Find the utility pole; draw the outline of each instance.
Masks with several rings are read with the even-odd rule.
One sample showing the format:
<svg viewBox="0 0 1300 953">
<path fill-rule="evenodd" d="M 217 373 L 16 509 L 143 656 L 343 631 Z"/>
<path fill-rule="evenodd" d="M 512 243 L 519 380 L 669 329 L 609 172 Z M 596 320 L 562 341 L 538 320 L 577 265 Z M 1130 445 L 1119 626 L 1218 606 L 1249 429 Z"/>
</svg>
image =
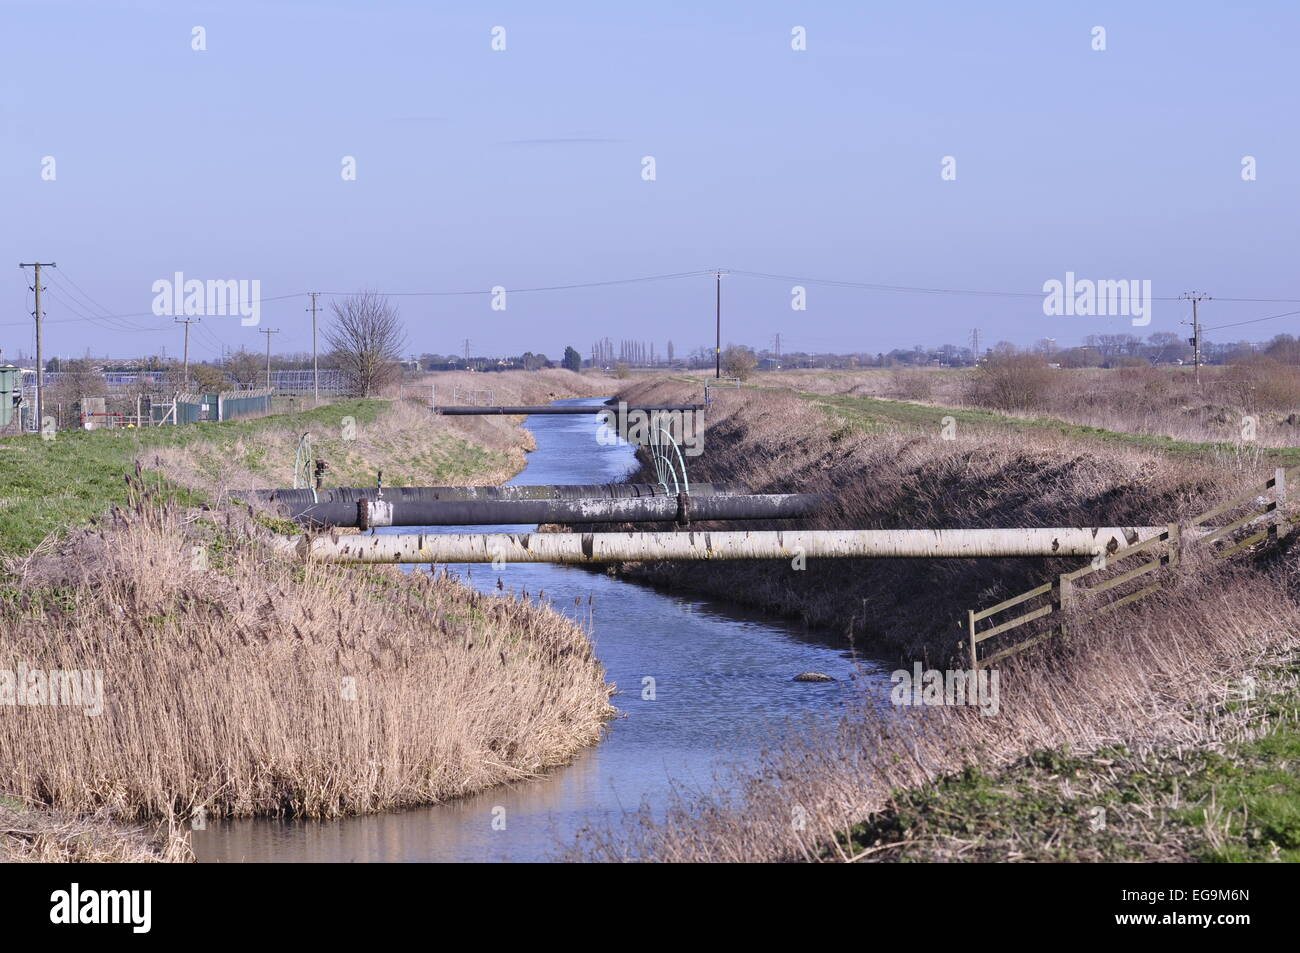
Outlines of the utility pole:
<svg viewBox="0 0 1300 953">
<path fill-rule="evenodd" d="M 271 335 L 275 333 L 279 333 L 279 329 L 259 329 L 259 333 L 267 334 L 267 348 L 266 365 L 267 385 L 268 389 L 272 387 L 271 366 Z"/>
<path fill-rule="evenodd" d="M 33 313 L 35 320 L 36 342 L 36 391 L 35 422 L 37 429 L 43 429 L 43 345 L 41 295 L 43 289 L 40 279 L 40 268 L 45 267 L 56 267 L 55 263 L 32 262 L 34 263 L 20 263 L 19 268 L 34 267 L 34 283 L 31 287 L 35 295 L 35 309 Z"/>
<path fill-rule="evenodd" d="M 467 370 L 469 366 L 471 340 L 467 338 L 463 340 L 464 352 L 464 358 Z"/>
<path fill-rule="evenodd" d="M 200 321 L 200 318 L 176 318 L 174 322 L 184 324 L 183 365 L 182 388 L 188 387 L 188 348 L 190 324 Z"/>
<path fill-rule="evenodd" d="M 314 404 L 319 406 L 319 374 L 317 344 L 317 298 L 320 292 L 308 292 L 312 302 L 310 310 L 312 315 L 313 368 L 314 398 Z"/>
<path fill-rule="evenodd" d="M 1203 292 L 1187 292 L 1179 297 L 1191 301 L 1193 308 L 1193 319 L 1191 323 L 1193 328 L 1193 337 L 1187 341 L 1193 348 L 1194 370 L 1194 378 L 1196 385 L 1200 386 L 1200 368 L 1202 361 L 1202 349 L 1198 310 L 1198 304 L 1202 301 L 1212 300 L 1212 298 Z"/>
<path fill-rule="evenodd" d="M 720 368 L 721 357 L 720 344 L 721 310 L 721 279 L 723 272 L 719 270 L 715 273 L 716 285 L 716 306 L 715 315 L 716 319 L 715 338 L 715 379 L 720 379 L 721 375 Z"/>
<path fill-rule="evenodd" d="M 980 353 L 979 350 L 979 342 L 980 330 L 976 328 L 971 332 L 973 365 L 978 365 Z"/>
</svg>

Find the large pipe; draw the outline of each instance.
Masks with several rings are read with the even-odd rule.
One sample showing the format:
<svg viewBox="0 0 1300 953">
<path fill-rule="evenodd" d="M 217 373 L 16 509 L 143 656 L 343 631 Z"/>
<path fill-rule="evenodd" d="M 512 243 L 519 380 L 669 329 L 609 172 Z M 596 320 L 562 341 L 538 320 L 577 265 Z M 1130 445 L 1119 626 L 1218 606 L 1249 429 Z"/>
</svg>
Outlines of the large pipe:
<svg viewBox="0 0 1300 953">
<path fill-rule="evenodd" d="M 354 527 L 397 526 L 441 526 L 557 523 L 574 524 L 675 521 L 682 525 L 693 521 L 749 519 L 786 519 L 809 516 L 827 503 L 827 496 L 816 494 L 786 494 L 695 497 L 684 494 L 677 496 L 658 496 L 636 499 L 426 501 L 363 500 L 356 502 L 301 503 L 278 507 L 282 515 L 297 522 L 320 526 Z"/>
<path fill-rule="evenodd" d="M 434 413 L 446 415 L 509 415 L 513 416 L 552 415 L 589 415 L 607 412 L 617 414 L 623 411 L 662 412 L 679 412 L 702 411 L 706 409 L 705 404 L 637 406 L 622 408 L 616 405 L 527 405 L 505 406 L 451 405 L 433 407 Z"/>
<path fill-rule="evenodd" d="M 383 563 L 418 563 L 541 562 L 582 564 L 663 560 L 835 558 L 930 558 L 1095 556 L 1166 532 L 1167 526 L 1138 527 L 1001 529 L 666 532 L 595 533 L 335 535 L 278 537 L 277 548 L 302 558 L 336 562 Z"/>
<path fill-rule="evenodd" d="M 260 489 L 245 491 L 232 491 L 230 495 L 235 498 L 272 504 L 303 505 L 313 503 L 355 503 L 362 499 L 381 499 L 392 502 L 418 502 L 498 500 L 552 500 L 631 499 L 667 496 L 671 493 L 659 484 L 632 484 L 612 483 L 589 485 L 546 485 L 383 487 L 381 491 L 374 487 L 335 487 L 318 489 L 314 497 L 312 489 Z M 748 493 L 750 489 L 740 484 L 692 483 L 690 489 L 691 497 Z"/>
</svg>

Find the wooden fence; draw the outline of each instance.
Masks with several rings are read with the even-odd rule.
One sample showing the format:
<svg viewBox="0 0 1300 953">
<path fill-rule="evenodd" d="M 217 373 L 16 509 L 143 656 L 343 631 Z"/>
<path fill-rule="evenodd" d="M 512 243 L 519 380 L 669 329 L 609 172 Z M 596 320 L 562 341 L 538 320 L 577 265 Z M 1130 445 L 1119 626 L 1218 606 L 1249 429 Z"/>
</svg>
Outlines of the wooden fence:
<svg viewBox="0 0 1300 953">
<path fill-rule="evenodd" d="M 1098 552 L 1088 566 L 1062 574 L 1058 578 L 982 610 L 968 609 L 966 627 L 970 666 L 974 671 L 1018 653 L 1053 636 L 1068 634 L 1069 628 L 1155 594 L 1170 580 L 1170 572 L 1182 563 L 1189 547 L 1202 547 L 1211 558 L 1227 558 L 1270 537 L 1281 537 L 1291 529 L 1285 518 L 1288 481 L 1300 474 L 1300 466 L 1289 471 L 1278 468 L 1272 478 L 1184 524 L 1171 524 L 1160 535 L 1108 552 Z M 1015 631 L 1020 641 L 999 648 L 981 658 L 981 646 L 990 639 Z M 1246 512 L 1224 525 L 1209 529 L 1203 524 L 1241 511 L 1245 506 Z M 1020 613 L 1005 620 L 995 619 L 1015 608 Z"/>
</svg>

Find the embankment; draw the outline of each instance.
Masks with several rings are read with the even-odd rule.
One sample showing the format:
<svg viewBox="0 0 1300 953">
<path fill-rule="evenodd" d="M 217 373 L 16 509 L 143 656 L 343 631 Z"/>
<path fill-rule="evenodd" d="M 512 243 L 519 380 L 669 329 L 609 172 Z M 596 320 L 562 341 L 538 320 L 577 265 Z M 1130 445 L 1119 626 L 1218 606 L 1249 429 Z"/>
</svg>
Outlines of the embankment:
<svg viewBox="0 0 1300 953">
<path fill-rule="evenodd" d="M 783 389 L 721 390 L 707 420 L 702 455 L 686 460 L 692 480 L 743 483 L 758 493 L 826 493 L 836 501 L 819 517 L 806 521 L 746 522 L 746 528 L 943 528 L 1160 525 L 1199 513 L 1244 483 L 1259 482 L 1258 470 L 1231 471 L 1207 460 L 1172 458 L 1136 447 L 1082 445 L 1058 434 L 941 427 L 866 426 Z M 991 604 L 1077 565 L 1063 560 L 810 560 L 801 572 L 789 562 L 721 562 L 707 565 L 641 564 L 628 572 L 681 587 L 739 599 L 765 609 L 849 634 L 871 653 L 943 661 L 954 646 L 968 607 Z M 621 392 L 622 399 L 679 404 L 699 397 L 691 384 L 662 380 L 637 383 Z"/>
<path fill-rule="evenodd" d="M 1261 827 L 1248 819 L 1269 797 L 1269 777 L 1285 771 L 1294 743 L 1295 654 L 1300 647 L 1300 549 L 1290 540 L 1242 562 L 1180 570 L 1161 592 L 1134 606 L 1071 627 L 1071 636 L 997 665 L 999 699 L 995 710 L 960 704 L 912 706 L 868 694 L 846 716 L 771 751 L 757 764 L 740 766 L 721 794 L 684 795 L 664 817 L 637 816 L 591 836 L 576 856 L 607 860 L 1134 859 L 1256 858 L 1300 847 L 1300 836 L 1276 803 Z M 841 500 L 825 525 L 926 527 L 1160 523 L 1202 511 L 1260 474 L 1123 447 L 1080 446 L 1070 441 L 983 432 L 972 435 L 862 428 L 795 395 L 725 391 L 706 431 L 704 456 L 692 461 L 693 478 L 744 481 L 760 491 L 835 491 Z M 940 669 L 966 666 L 953 649 L 965 609 L 1020 592 L 1065 567 L 1041 560 L 900 561 L 812 563 L 801 574 L 789 565 L 736 564 L 627 567 L 629 572 L 731 596 L 856 631 L 862 645 L 910 670 L 914 662 Z M 623 396 L 677 401 L 686 396 L 679 384 L 644 381 Z M 1223 754 L 1258 760 L 1229 792 L 1222 783 Z M 1180 803 L 1176 777 L 1193 754 L 1202 772 L 1190 785 L 1197 801 Z M 1100 810 L 1105 811 L 1111 837 L 1088 836 Z M 1166 833 L 1143 848 L 1143 837 L 1161 823 Z M 1231 795 L 1226 811 L 1215 807 L 1220 793 Z"/>
<path fill-rule="evenodd" d="M 62 479 L 76 486 L 78 465 L 93 463 L 101 494 L 76 499 L 73 510 L 39 509 L 52 475 L 27 481 L 15 507 L 64 516 L 39 545 L 11 544 L 0 606 L 0 793 L 13 810 L 0 819 L 0 859 L 56 859 L 57 831 L 72 831 L 82 844 L 65 859 L 187 859 L 185 832 L 198 819 L 259 814 L 331 817 L 447 800 L 499 783 L 531 779 L 595 742 L 612 710 L 604 674 L 582 626 L 525 598 L 487 597 L 453 580 L 386 568 L 306 567 L 277 557 L 261 541 L 265 530 L 243 510 L 220 507 L 220 493 L 240 480 L 271 486 L 288 474 L 298 436 L 342 414 L 354 418 L 356 434 L 342 446 L 334 480 L 385 468 L 385 482 L 498 481 L 518 470 L 526 441 L 515 420 L 438 418 L 410 405 L 355 401 L 285 417 L 181 428 L 163 435 L 102 432 L 15 439 L 15 445 L 61 467 Z M 602 386 L 562 372 L 566 381 L 520 381 L 512 399 L 543 401 L 563 382 L 579 392 Z M 425 443 L 451 440 L 474 450 L 452 469 L 429 459 Z M 156 473 L 126 481 L 135 458 Z M 78 528 L 77 514 L 98 515 L 112 507 L 92 528 Z"/>
</svg>

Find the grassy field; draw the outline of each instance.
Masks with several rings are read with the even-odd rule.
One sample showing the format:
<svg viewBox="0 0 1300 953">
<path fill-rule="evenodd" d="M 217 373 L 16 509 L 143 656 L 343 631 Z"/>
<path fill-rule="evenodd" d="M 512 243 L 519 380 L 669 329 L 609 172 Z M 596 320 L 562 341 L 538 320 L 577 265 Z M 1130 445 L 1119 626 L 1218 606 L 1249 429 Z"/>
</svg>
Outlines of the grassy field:
<svg viewBox="0 0 1300 953">
<path fill-rule="evenodd" d="M 1087 754 L 1073 754 L 1066 749 L 1043 750 L 991 774 L 972 767 L 919 788 L 894 792 L 888 808 L 855 827 L 841 843 L 852 859 L 891 862 L 941 861 L 1164 862 L 1300 862 L 1300 708 L 1294 677 L 1300 666 L 1279 667 L 1274 684 L 1265 683 L 1253 699 L 1228 702 L 1220 717 L 1241 727 L 1242 739 L 1198 748 L 1165 748 L 1138 755 L 1123 747 L 1106 747 Z"/>
<path fill-rule="evenodd" d="M 127 499 L 126 475 L 133 472 L 136 460 L 158 450 L 210 448 L 213 455 L 222 454 L 251 436 L 287 427 L 336 430 L 340 416 L 353 416 L 359 425 L 375 422 L 391 402 L 380 400 L 349 400 L 291 415 L 277 415 L 243 421 L 136 429 L 60 432 L 52 441 L 33 434 L 0 439 L 0 548 L 0 557 L 27 553 L 49 535 L 61 529 L 84 524 Z M 197 502 L 203 494 L 172 485 L 174 492 L 184 501 Z M 287 463 L 292 466 L 293 447 L 289 447 Z"/>
<path fill-rule="evenodd" d="M 384 484 L 497 483 L 518 471 L 532 440 L 515 419 L 438 417 L 416 400 L 348 400 L 305 411 L 225 423 L 0 439 L 0 556 L 8 557 L 0 595 L 0 669 L 99 673 L 98 701 L 84 713 L 53 701 L 22 704 L 0 719 L 0 861 L 189 860 L 188 823 L 199 811 L 219 815 L 277 814 L 330 817 L 443 801 L 496 784 L 530 780 L 595 742 L 612 710 L 603 672 L 584 627 L 522 596 L 487 596 L 452 579 L 387 567 L 307 566 L 278 557 L 264 544 L 266 520 L 221 504 L 231 490 L 289 485 L 300 434 L 311 432 L 317 457 L 329 461 L 326 485 L 371 485 L 382 469 Z M 493 391 L 509 404 L 598 392 L 604 384 L 564 371 L 492 375 Z M 76 531 L 99 519 L 98 532 Z"/>
<path fill-rule="evenodd" d="M 889 378 L 889 371 L 860 372 L 816 372 L 759 374 L 740 389 L 789 391 L 820 408 L 844 427 L 876 432 L 910 430 L 926 435 L 939 434 L 949 416 L 959 433 L 997 432 L 1035 437 L 1060 437 L 1083 444 L 1099 444 L 1155 451 L 1177 457 L 1248 458 L 1252 465 L 1289 467 L 1300 463 L 1300 447 L 1235 440 L 1200 439 L 1210 434 L 1206 427 L 1176 426 L 1181 436 L 1161 433 L 1147 421 L 1128 421 L 1114 414 L 1108 420 L 1114 427 L 1099 426 L 1045 413 L 1009 413 L 985 407 L 958 406 L 959 388 L 935 388 L 934 399 L 917 400 L 861 393 L 864 378 Z M 909 373 L 958 380 L 963 371 L 915 371 Z M 708 378 L 677 375 L 666 380 L 703 386 Z M 721 389 L 719 399 L 728 400 L 729 389 Z M 1108 374 L 1118 377 L 1120 372 L 1093 372 L 1093 376 Z M 1232 427 L 1221 427 L 1220 432 L 1235 433 Z M 876 389 L 889 390 L 883 382 Z"/>
<path fill-rule="evenodd" d="M 1117 431 L 1074 423 L 1053 417 L 1017 416 L 984 409 L 963 409 L 879 398 L 799 392 L 800 397 L 813 403 L 847 425 L 870 430 L 908 428 L 931 434 L 941 432 L 946 417 L 951 417 L 957 428 L 969 427 L 978 431 L 999 430 L 1029 435 L 1058 436 L 1082 443 L 1097 443 L 1132 447 L 1176 455 L 1210 457 L 1248 453 L 1262 465 L 1290 467 L 1300 463 L 1300 447 L 1255 447 L 1227 441 L 1200 442 L 1147 433 Z"/>
</svg>

